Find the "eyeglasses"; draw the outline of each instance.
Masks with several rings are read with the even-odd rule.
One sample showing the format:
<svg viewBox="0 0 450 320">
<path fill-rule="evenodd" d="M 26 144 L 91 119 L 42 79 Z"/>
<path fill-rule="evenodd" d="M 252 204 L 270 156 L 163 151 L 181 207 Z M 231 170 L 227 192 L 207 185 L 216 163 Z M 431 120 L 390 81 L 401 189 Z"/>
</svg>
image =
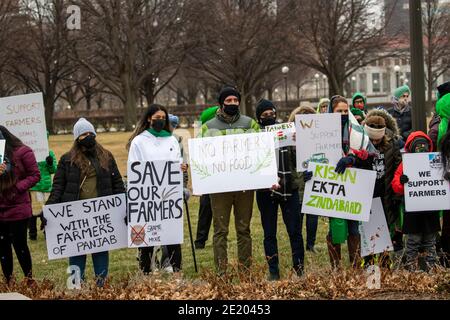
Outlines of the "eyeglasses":
<svg viewBox="0 0 450 320">
<path fill-rule="evenodd" d="M 384 125 L 374 124 L 367 124 L 368 127 L 375 129 L 382 129 L 386 127 Z"/>
<path fill-rule="evenodd" d="M 409 95 L 407 94 L 405 94 L 401 97 L 404 98 L 409 98 Z"/>
</svg>

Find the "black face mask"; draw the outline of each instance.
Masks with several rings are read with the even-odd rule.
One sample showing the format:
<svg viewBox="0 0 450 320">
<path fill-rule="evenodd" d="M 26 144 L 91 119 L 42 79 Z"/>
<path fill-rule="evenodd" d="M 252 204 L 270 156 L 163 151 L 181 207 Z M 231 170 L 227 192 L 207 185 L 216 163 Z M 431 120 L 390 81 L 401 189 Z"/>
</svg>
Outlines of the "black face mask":
<svg viewBox="0 0 450 320">
<path fill-rule="evenodd" d="M 166 120 L 162 119 L 155 119 L 157 120 L 152 120 L 152 127 L 155 131 L 159 132 L 163 130 L 166 124 Z"/>
<path fill-rule="evenodd" d="M 92 149 L 96 146 L 96 139 L 95 135 L 90 134 L 83 139 L 82 140 L 78 140 L 78 144 L 89 150 Z"/>
<path fill-rule="evenodd" d="M 228 115 L 232 116 L 236 115 L 239 111 L 239 105 L 224 105 L 223 107 L 223 111 Z"/>
<path fill-rule="evenodd" d="M 343 127 L 347 124 L 349 120 L 349 116 L 347 115 L 341 115 L 341 126 Z"/>
<path fill-rule="evenodd" d="M 270 126 L 275 124 L 276 122 L 276 118 L 274 117 L 271 117 L 267 118 L 261 118 L 260 121 L 261 125 L 266 126 Z"/>
</svg>

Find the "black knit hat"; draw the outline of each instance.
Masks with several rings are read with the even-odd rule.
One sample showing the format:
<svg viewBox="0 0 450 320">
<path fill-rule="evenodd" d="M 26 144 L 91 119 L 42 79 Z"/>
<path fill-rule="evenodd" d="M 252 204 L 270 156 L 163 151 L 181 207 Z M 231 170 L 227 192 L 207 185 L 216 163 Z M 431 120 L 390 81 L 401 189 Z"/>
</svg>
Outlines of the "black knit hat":
<svg viewBox="0 0 450 320">
<path fill-rule="evenodd" d="M 218 101 L 221 107 L 222 105 L 223 107 L 224 101 L 228 96 L 236 96 L 238 99 L 240 103 L 241 99 L 241 96 L 239 92 L 233 87 L 229 86 L 225 86 L 220 92 L 218 96 Z"/>
<path fill-rule="evenodd" d="M 450 93 L 450 82 L 446 82 L 438 86 L 437 88 L 439 95 L 439 99 L 445 95 L 445 94 Z"/>
<path fill-rule="evenodd" d="M 427 148 L 429 152 L 431 149 L 430 142 L 424 137 L 419 137 L 421 136 L 414 138 L 409 147 L 409 152 L 414 153 L 415 151 L 416 146 L 419 144 L 424 144 L 428 147 Z"/>
<path fill-rule="evenodd" d="M 258 121 L 258 123 L 263 112 L 264 112 L 267 110 L 272 110 L 275 114 L 276 112 L 276 107 L 270 100 L 262 99 L 257 103 L 256 108 L 256 118 Z"/>
</svg>

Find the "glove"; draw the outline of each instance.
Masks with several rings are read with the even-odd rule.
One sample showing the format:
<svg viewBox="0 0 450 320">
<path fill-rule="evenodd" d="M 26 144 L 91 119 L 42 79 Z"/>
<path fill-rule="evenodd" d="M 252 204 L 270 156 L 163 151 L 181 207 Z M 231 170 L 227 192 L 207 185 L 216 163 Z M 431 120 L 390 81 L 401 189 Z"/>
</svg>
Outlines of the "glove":
<svg viewBox="0 0 450 320">
<path fill-rule="evenodd" d="M 124 220 L 125 223 L 128 227 L 128 217 L 126 216 L 125 215 Z"/>
<path fill-rule="evenodd" d="M 356 156 L 362 160 L 367 160 L 367 159 L 369 155 L 368 151 L 366 150 L 353 150 L 353 152 L 355 155 Z"/>
<path fill-rule="evenodd" d="M 340 159 L 336 167 L 335 172 L 338 172 L 336 173 L 340 174 L 344 173 L 347 167 L 352 166 L 355 162 L 355 158 L 351 156 L 347 156 Z"/>
<path fill-rule="evenodd" d="M 41 221 L 40 230 L 44 230 L 44 229 L 47 224 L 47 220 L 44 216 L 42 210 L 39 215 L 39 217 Z"/>
<path fill-rule="evenodd" d="M 310 180 L 311 180 L 313 176 L 313 172 L 311 171 L 304 171 L 303 174 L 303 178 L 305 183 Z"/>
<path fill-rule="evenodd" d="M 184 188 L 183 191 L 183 195 L 185 200 L 188 201 L 190 197 L 190 192 L 188 188 Z"/>
<path fill-rule="evenodd" d="M 445 173 L 444 178 L 445 180 L 450 181 L 450 172 L 446 172 L 448 173 Z"/>
<path fill-rule="evenodd" d="M 409 182 L 409 179 L 407 175 L 402 174 L 400 177 L 400 182 L 401 184 L 405 184 L 405 183 Z"/>
<path fill-rule="evenodd" d="M 53 166 L 53 157 L 49 155 L 49 156 L 46 157 L 46 162 L 47 166 Z"/>
</svg>

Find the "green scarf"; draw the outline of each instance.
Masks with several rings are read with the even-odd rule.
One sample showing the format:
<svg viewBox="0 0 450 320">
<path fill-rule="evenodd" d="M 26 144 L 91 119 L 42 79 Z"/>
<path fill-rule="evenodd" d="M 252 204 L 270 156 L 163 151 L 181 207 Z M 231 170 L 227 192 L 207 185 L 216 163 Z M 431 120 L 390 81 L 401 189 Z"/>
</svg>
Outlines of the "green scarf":
<svg viewBox="0 0 450 320">
<path fill-rule="evenodd" d="M 450 94 L 446 94 L 437 101 L 436 106 L 436 111 L 439 116 L 440 116 L 441 120 L 438 132 L 437 149 L 440 150 L 440 147 L 441 141 L 443 137 L 446 133 L 448 128 L 448 123 L 450 116 Z"/>
<path fill-rule="evenodd" d="M 152 128 L 150 128 L 146 130 L 151 134 L 156 137 L 168 137 L 172 136 L 172 133 L 165 130 L 160 130 L 162 131 L 158 132 Z"/>
</svg>

